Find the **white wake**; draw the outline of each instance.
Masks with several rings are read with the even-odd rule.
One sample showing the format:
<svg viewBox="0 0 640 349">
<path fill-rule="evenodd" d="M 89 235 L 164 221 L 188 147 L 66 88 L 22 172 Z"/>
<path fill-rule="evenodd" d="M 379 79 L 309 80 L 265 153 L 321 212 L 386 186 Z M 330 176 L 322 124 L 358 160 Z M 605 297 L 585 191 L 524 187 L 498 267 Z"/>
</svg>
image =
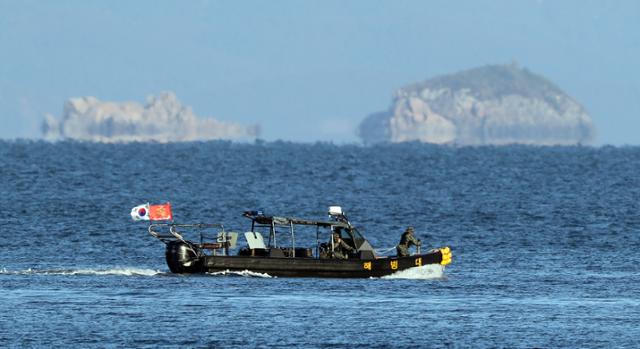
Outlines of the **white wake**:
<svg viewBox="0 0 640 349">
<path fill-rule="evenodd" d="M 443 278 L 444 274 L 445 266 L 438 264 L 430 264 L 422 266 L 410 268 L 385 276 L 381 277 L 381 279 L 436 279 Z"/>
<path fill-rule="evenodd" d="M 36 269 L 30 268 L 22 270 L 7 270 L 6 268 L 0 269 L 0 275 L 101 275 L 140 276 L 154 276 L 160 274 L 165 274 L 162 272 L 157 270 L 136 268 L 129 268 L 123 267 L 121 268 L 90 268 L 68 269 Z"/>
<path fill-rule="evenodd" d="M 207 273 L 207 275 L 220 276 L 234 276 L 251 277 L 268 278 L 272 278 L 272 276 L 268 274 L 264 273 L 253 272 L 248 270 L 238 271 L 234 271 L 226 270 L 224 271 L 215 272 L 211 273 Z"/>
</svg>

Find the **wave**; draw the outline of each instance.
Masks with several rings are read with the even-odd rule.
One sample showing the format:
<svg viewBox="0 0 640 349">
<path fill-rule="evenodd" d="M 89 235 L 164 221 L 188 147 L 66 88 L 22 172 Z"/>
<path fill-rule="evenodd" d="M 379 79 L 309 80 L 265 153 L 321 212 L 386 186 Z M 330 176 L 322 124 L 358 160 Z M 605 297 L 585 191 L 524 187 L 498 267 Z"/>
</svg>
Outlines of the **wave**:
<svg viewBox="0 0 640 349">
<path fill-rule="evenodd" d="M 36 269 L 30 268 L 22 270 L 18 270 L 12 271 L 5 268 L 0 269 L 0 275 L 108 275 L 131 276 L 153 276 L 165 273 L 157 270 L 136 268 L 128 268 L 124 267 L 122 268 L 98 268 L 64 269 Z"/>
<path fill-rule="evenodd" d="M 223 271 L 210 273 L 207 273 L 207 275 L 218 276 L 234 276 L 251 277 L 268 278 L 272 278 L 272 276 L 268 274 L 264 273 L 255 272 L 247 270 L 239 271 L 234 271 L 227 270 Z"/>
<path fill-rule="evenodd" d="M 380 279 L 439 279 L 444 277 L 445 266 L 437 264 L 430 264 L 419 267 L 415 267 L 396 272 L 390 275 L 384 276 Z"/>
</svg>

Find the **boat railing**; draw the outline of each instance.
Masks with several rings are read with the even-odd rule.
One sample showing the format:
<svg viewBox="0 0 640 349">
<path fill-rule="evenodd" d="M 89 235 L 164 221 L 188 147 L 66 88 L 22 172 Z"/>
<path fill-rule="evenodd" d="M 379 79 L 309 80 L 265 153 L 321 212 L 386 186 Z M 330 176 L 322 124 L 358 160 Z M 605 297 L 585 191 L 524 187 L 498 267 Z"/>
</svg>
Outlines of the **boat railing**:
<svg viewBox="0 0 640 349">
<path fill-rule="evenodd" d="M 189 230 L 197 230 L 199 234 L 200 243 L 206 243 L 206 240 L 217 240 L 219 233 L 223 233 L 226 237 L 223 224 L 199 223 L 188 224 L 168 223 L 156 223 L 154 224 L 150 224 L 148 230 L 150 235 L 151 235 L 163 242 L 168 243 L 176 240 L 186 242 L 182 230 L 186 229 Z M 213 235 L 208 235 L 206 231 L 210 229 L 219 229 L 214 237 Z"/>
<path fill-rule="evenodd" d="M 177 224 L 179 223 L 158 223 L 150 225 L 148 229 L 149 234 L 166 244 L 176 241 L 180 241 L 188 245 L 194 245 L 202 251 L 206 250 L 216 256 L 218 250 L 222 250 L 223 255 L 229 255 L 229 249 L 235 247 L 237 238 L 237 233 L 231 232 L 226 232 L 223 224 L 211 223 Z M 194 231 L 198 232 L 199 243 L 191 239 L 185 238 L 185 235 L 194 233 Z"/>
</svg>

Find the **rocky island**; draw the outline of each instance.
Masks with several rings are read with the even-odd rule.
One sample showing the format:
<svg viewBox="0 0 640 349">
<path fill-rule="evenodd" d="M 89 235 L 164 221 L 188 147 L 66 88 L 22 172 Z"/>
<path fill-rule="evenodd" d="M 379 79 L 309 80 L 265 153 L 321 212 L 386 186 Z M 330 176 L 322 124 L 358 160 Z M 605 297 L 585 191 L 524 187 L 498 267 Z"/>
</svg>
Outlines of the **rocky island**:
<svg viewBox="0 0 640 349">
<path fill-rule="evenodd" d="M 396 92 L 390 110 L 370 115 L 361 122 L 358 132 L 365 144 L 414 141 L 442 144 L 475 145 L 529 144 L 542 145 L 569 145 L 590 143 L 594 137 L 594 130 L 591 118 L 580 104 L 546 79 L 514 64 L 485 66 L 449 75 L 441 76 L 401 88 Z"/>
<path fill-rule="evenodd" d="M 213 118 L 200 118 L 194 114 L 191 108 L 182 104 L 173 92 L 163 92 L 156 96 L 149 96 L 145 105 L 134 102 L 103 102 L 94 97 L 71 98 L 64 105 L 62 120 L 57 119 L 51 115 L 46 115 L 42 127 L 44 138 L 49 140 L 62 139 L 69 139 L 99 142 L 115 142 L 146 141 L 169 142 L 224 139 L 237 140 L 251 140 L 259 137 L 259 125 L 253 125 L 246 126 L 236 123 L 219 121 Z"/>
</svg>

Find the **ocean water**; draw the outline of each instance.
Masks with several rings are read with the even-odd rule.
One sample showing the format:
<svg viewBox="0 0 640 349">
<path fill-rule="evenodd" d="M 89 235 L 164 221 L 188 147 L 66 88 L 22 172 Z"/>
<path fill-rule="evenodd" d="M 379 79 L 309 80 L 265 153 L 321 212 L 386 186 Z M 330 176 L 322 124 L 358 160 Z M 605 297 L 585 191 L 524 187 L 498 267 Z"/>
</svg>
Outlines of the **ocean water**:
<svg viewBox="0 0 640 349">
<path fill-rule="evenodd" d="M 101 144 L 66 142 L 0 141 L 0 230 L 3 236 L 0 257 L 0 347 L 86 347 L 371 348 L 611 348 L 640 348 L 640 147 L 449 147 L 415 144 L 368 147 L 324 144 L 202 142 L 175 144 Z M 144 223 L 130 221 L 129 210 L 138 204 L 171 202 L 176 222 L 223 222 L 227 230 L 246 231 L 251 223 L 240 215 L 244 210 L 261 209 L 269 214 L 323 219 L 329 205 L 342 205 L 352 222 L 381 250 L 395 246 L 403 229 L 412 224 L 426 247 L 451 246 L 454 261 L 445 269 L 432 265 L 380 279 L 347 280 L 302 278 L 277 278 L 251 272 L 201 275 L 173 275 L 164 261 L 164 245 L 148 234 Z"/>
</svg>

